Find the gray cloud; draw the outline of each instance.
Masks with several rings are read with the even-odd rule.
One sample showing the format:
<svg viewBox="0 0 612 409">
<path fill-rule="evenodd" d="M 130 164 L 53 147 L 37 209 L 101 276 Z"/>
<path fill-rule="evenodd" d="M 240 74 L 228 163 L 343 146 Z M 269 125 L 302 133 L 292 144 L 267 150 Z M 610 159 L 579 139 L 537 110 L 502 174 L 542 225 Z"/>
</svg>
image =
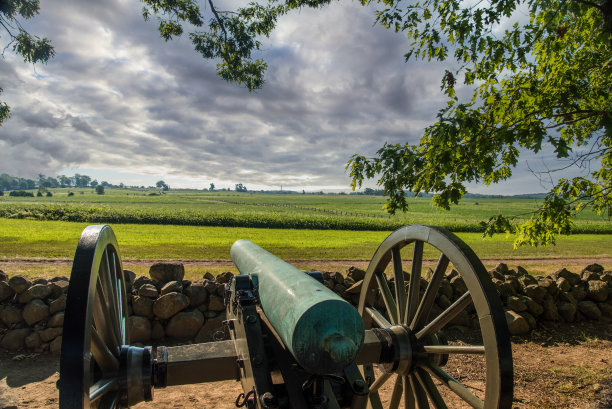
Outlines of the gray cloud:
<svg viewBox="0 0 612 409">
<path fill-rule="evenodd" d="M 181 180 L 197 179 L 200 187 L 237 183 L 264 186 L 349 186 L 344 166 L 353 153 L 372 154 L 385 143 L 416 143 L 426 125 L 432 122 L 444 102 L 438 85 L 445 66 L 436 63 L 420 64 L 403 62 L 409 42 L 402 36 L 373 25 L 374 11 L 352 3 L 334 3 L 322 10 L 305 10 L 283 17 L 261 53 L 269 65 L 264 89 L 250 93 L 244 89 L 224 82 L 215 75 L 215 62 L 202 60 L 185 36 L 165 44 L 157 33 L 155 21 L 144 23 L 140 14 L 141 4 L 135 0 L 112 0 L 101 2 L 78 0 L 55 0 L 52 5 L 43 2 L 40 15 L 25 27 L 51 38 L 58 54 L 48 64 L 34 68 L 9 55 L 0 63 L 4 99 L 13 107 L 13 116 L 0 130 L 0 171 L 30 177 L 38 173 L 55 174 L 65 168 L 102 169 L 175 176 Z"/>
</svg>

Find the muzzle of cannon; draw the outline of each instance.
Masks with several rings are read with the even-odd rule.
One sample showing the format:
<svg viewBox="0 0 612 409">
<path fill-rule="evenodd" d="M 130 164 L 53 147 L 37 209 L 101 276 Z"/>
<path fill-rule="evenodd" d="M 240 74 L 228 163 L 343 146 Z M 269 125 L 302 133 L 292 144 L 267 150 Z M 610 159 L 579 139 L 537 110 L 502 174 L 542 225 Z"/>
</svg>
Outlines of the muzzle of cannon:
<svg viewBox="0 0 612 409">
<path fill-rule="evenodd" d="M 237 391 L 236 406 L 261 409 L 282 408 L 445 408 L 450 407 L 511 408 L 513 392 L 513 370 L 510 340 L 503 306 L 483 265 L 470 248 L 456 236 L 445 229 L 413 224 L 393 232 L 377 249 L 362 280 L 358 308 L 354 307 L 324 285 L 322 273 L 301 271 L 247 240 L 240 240 L 231 247 L 232 259 L 240 272 L 226 285 L 225 294 L 227 340 L 179 346 L 130 347 L 127 321 L 126 284 L 116 239 L 109 226 L 90 226 L 84 230 L 76 250 L 67 298 L 58 386 L 61 408 L 124 408 L 154 398 L 154 390 L 168 386 L 228 380 L 240 381 L 242 392 Z M 474 379 L 456 379 L 444 368 L 468 358 L 477 370 L 470 371 Z M 473 331 L 469 342 L 448 337 L 453 325 L 471 319 L 478 331 Z M 433 269 L 423 268 L 424 256 L 438 258 Z M 451 288 L 449 281 L 461 284 Z"/>
</svg>

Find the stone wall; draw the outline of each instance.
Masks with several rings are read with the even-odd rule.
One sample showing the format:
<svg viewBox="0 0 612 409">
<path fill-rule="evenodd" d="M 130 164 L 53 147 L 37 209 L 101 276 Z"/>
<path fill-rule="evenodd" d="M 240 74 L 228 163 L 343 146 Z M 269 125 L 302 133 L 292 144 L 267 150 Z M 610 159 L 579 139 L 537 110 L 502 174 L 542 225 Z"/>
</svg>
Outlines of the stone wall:
<svg viewBox="0 0 612 409">
<path fill-rule="evenodd" d="M 149 277 L 137 276 L 126 269 L 130 334 L 133 344 L 157 344 L 170 345 L 179 343 L 206 342 L 225 337 L 221 324 L 225 317 L 223 298 L 225 283 L 231 279 L 231 273 L 223 273 L 215 277 L 208 273 L 202 279 L 194 281 L 184 280 L 184 266 L 176 263 L 157 263 L 150 268 Z M 539 321 L 576 322 L 586 320 L 601 320 L 609 323 L 612 318 L 612 272 L 596 264 L 589 265 L 579 274 L 562 269 L 546 277 L 533 278 L 522 266 L 512 271 L 504 263 L 489 272 L 506 309 L 506 317 L 512 335 L 524 334 L 537 327 Z M 68 284 L 68 278 L 38 279 L 31 282 L 23 276 L 8 277 L 0 271 L 0 348 L 11 351 L 26 350 L 36 352 L 50 351 L 56 354 L 61 350 L 62 329 Z M 358 303 L 364 271 L 351 266 L 346 273 L 323 272 L 325 285 L 354 305 Z M 455 270 L 449 270 L 443 280 L 434 307 L 434 313 L 442 311 L 466 291 L 466 286 Z M 467 308 L 450 324 L 470 328 L 478 325 L 473 309 Z M 380 294 L 373 294 L 374 306 L 383 309 L 383 303 Z M 428 282 L 421 279 L 421 294 Z M 389 284 L 393 291 L 394 283 L 392 278 Z M 405 272 L 405 282 L 408 283 L 409 275 Z"/>
</svg>

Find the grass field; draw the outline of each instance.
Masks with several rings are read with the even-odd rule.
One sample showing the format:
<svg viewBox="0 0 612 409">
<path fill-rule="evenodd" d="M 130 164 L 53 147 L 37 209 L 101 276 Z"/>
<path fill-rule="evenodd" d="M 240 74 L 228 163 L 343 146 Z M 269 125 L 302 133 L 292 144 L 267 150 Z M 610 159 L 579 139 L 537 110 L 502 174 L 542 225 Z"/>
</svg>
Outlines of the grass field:
<svg viewBox="0 0 612 409">
<path fill-rule="evenodd" d="M 538 201 L 533 199 L 500 198 L 490 199 L 465 199 L 458 205 L 447 211 L 433 207 L 428 198 L 409 198 L 409 212 L 390 216 L 382 208 L 385 198 L 374 196 L 325 195 L 300 195 L 223 192 L 206 192 L 190 190 L 179 190 L 160 195 L 153 191 L 129 189 L 107 189 L 105 195 L 96 195 L 92 189 L 52 189 L 53 197 L 41 197 L 25 198 L 4 196 L 0 198 L 0 218 L 54 220 L 96 223 L 172 224 L 176 225 L 242 227 L 390 231 L 407 224 L 418 223 L 442 226 L 456 232 L 478 232 L 482 230 L 480 222 L 502 212 L 507 215 L 526 215 L 537 207 Z M 612 223 L 588 210 L 576 215 L 574 233 L 589 233 L 612 234 Z M 73 192 L 74 196 L 68 196 L 69 191 Z"/>
</svg>

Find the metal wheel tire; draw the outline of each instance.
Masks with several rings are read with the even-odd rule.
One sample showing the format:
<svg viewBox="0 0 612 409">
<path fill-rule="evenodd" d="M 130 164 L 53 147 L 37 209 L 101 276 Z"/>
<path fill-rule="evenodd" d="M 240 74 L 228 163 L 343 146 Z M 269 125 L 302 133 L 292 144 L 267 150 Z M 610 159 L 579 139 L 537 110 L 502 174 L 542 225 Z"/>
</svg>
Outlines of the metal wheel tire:
<svg viewBox="0 0 612 409">
<path fill-rule="evenodd" d="M 486 408 L 511 408 L 513 395 L 513 370 L 511 346 L 503 305 L 485 268 L 473 251 L 459 238 L 445 229 L 422 225 L 412 225 L 398 229 L 384 240 L 372 258 L 363 281 L 358 308 L 366 327 L 387 337 L 395 352 L 391 363 L 378 365 L 381 374 L 377 379 L 373 365 L 363 365 L 364 377 L 370 381 L 369 407 L 376 409 L 383 407 L 379 392 L 381 387 L 392 388 L 389 408 L 445 408 L 451 406 Z M 461 313 L 463 318 L 469 311 L 476 314 L 482 345 L 447 345 L 443 332 Z M 442 368 L 449 358 L 454 359 L 476 359 L 485 367 L 484 392 L 482 385 L 476 390 L 471 379 L 456 380 Z M 446 272 L 452 271 L 450 264 L 456 272 L 468 290 L 461 295 L 455 292 L 442 309 L 435 301 L 445 286 L 444 293 L 449 295 L 448 282 L 443 282 Z M 427 275 L 422 273 L 424 252 L 427 257 L 439 258 L 435 269 Z M 385 271 L 390 263 L 393 279 L 388 281 Z M 403 259 L 408 261 L 410 276 L 404 273 Z"/>
<path fill-rule="evenodd" d="M 122 347 L 128 345 L 126 287 L 116 238 L 111 228 L 105 224 L 86 227 L 80 238 L 74 259 L 67 298 L 60 363 L 60 379 L 58 383 L 60 395 L 60 408 L 111 408 L 120 406 L 120 381 L 119 371 Z"/>
</svg>

